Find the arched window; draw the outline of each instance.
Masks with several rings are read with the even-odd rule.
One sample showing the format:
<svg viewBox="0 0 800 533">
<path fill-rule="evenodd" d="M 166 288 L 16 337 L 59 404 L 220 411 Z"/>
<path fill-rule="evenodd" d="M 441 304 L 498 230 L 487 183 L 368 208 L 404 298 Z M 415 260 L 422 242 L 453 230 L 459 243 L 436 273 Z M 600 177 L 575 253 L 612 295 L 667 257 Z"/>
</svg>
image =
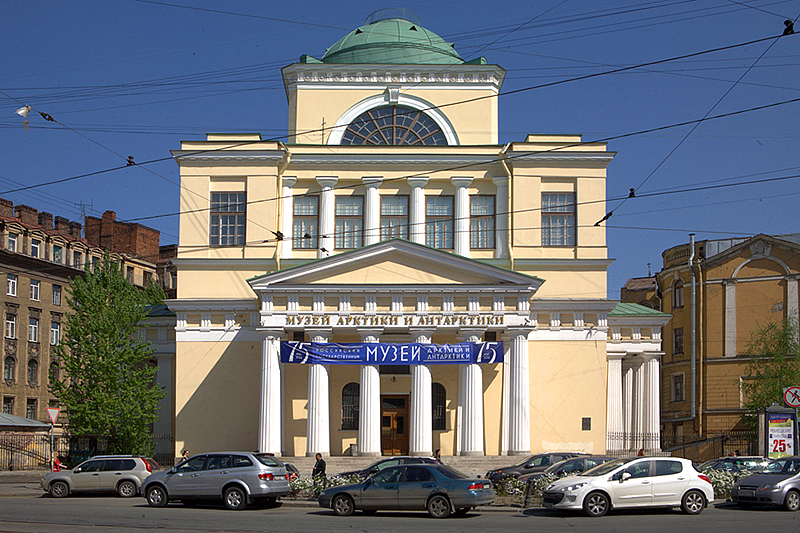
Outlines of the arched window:
<svg viewBox="0 0 800 533">
<path fill-rule="evenodd" d="M 54 362 L 50 364 L 49 374 L 49 378 L 51 384 L 59 381 L 60 375 L 60 368 L 58 364 Z"/>
<path fill-rule="evenodd" d="M 29 360 L 27 367 L 27 380 L 30 385 L 36 385 L 38 382 L 38 362 L 35 360 Z"/>
<path fill-rule="evenodd" d="M 341 145 L 425 145 L 444 146 L 448 144 L 445 135 L 433 119 L 419 110 L 404 106 L 384 106 L 371 109 L 357 117 L 346 129 L 341 141 Z"/>
<path fill-rule="evenodd" d="M 352 382 L 345 385 L 342 390 L 342 430 L 357 430 L 359 418 L 359 406 L 360 384 Z"/>
<path fill-rule="evenodd" d="M 684 308 L 684 284 L 682 280 L 679 280 L 674 283 L 673 288 L 673 308 Z"/>
<path fill-rule="evenodd" d="M 15 365 L 15 360 L 12 356 L 7 356 L 4 361 L 4 380 L 10 381 L 14 381 Z"/>
<path fill-rule="evenodd" d="M 446 412 L 445 408 L 446 396 L 446 391 L 444 386 L 439 383 L 432 383 L 432 407 L 433 411 L 432 416 L 432 430 L 446 430 Z"/>
</svg>

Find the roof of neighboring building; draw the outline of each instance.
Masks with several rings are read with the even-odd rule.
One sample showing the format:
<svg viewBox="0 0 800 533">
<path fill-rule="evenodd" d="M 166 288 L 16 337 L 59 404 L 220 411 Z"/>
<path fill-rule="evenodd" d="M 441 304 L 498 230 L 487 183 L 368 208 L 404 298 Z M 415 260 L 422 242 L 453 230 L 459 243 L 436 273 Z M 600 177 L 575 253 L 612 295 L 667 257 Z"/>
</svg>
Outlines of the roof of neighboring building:
<svg viewBox="0 0 800 533">
<path fill-rule="evenodd" d="M 637 291 L 656 290 L 657 286 L 656 280 L 654 276 L 653 277 L 635 278 L 631 278 L 624 284 L 623 288 L 629 291 Z"/>
<path fill-rule="evenodd" d="M 39 421 L 8 414 L 0 413 L 0 427 L 6 428 L 25 429 L 49 429 L 50 425 Z"/>
<path fill-rule="evenodd" d="M 168 309 L 167 304 L 158 304 L 158 305 L 147 306 L 147 315 L 145 316 L 152 317 L 175 316 L 175 313 Z"/>
<path fill-rule="evenodd" d="M 617 304 L 615 308 L 607 316 L 672 316 L 667 313 L 664 313 L 639 304 L 629 303 L 621 303 L 623 302 Z"/>
</svg>

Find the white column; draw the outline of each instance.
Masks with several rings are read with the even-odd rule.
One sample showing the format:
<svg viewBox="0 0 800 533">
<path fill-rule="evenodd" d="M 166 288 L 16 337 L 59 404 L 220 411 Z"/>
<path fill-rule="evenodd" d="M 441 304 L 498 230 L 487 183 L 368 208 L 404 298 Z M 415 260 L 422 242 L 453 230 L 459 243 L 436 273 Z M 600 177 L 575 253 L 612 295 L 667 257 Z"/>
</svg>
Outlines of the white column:
<svg viewBox="0 0 800 533">
<path fill-rule="evenodd" d="M 335 197 L 333 188 L 338 182 L 338 177 L 317 177 L 316 179 L 322 189 L 320 196 L 319 223 L 318 257 L 326 257 L 332 254 L 334 245 L 335 217 Z"/>
<path fill-rule="evenodd" d="M 624 441 L 622 438 L 624 433 L 623 410 L 623 384 L 622 361 L 623 353 L 608 353 L 608 377 L 607 400 L 607 442 L 606 446 L 607 452 L 623 449 Z"/>
<path fill-rule="evenodd" d="M 634 368 L 630 358 L 625 358 L 622 363 L 623 379 L 623 389 L 622 393 L 623 399 L 623 429 L 625 437 L 623 443 L 623 449 L 631 450 L 633 448 L 634 416 L 635 409 L 633 396 L 634 390 Z"/>
<path fill-rule="evenodd" d="M 469 194 L 468 187 L 473 180 L 471 177 L 454 177 L 450 179 L 456 189 L 455 200 L 454 249 L 454 253 L 462 256 L 469 257 L 470 249 L 470 215 Z"/>
<path fill-rule="evenodd" d="M 735 280 L 726 280 L 723 282 L 725 289 L 725 333 L 724 356 L 728 356 L 733 357 L 737 355 L 736 329 L 736 284 Z M 691 334 L 684 335 L 684 339 L 689 339 Z M 694 342 L 693 338 L 688 342 Z"/>
<path fill-rule="evenodd" d="M 324 456 L 330 455 L 330 424 L 329 401 L 329 365 L 311 364 L 309 370 L 308 396 L 307 441 L 306 456 L 313 457 L 316 453 L 320 453 Z M 312 343 L 324 343 L 328 341 L 329 331 L 317 331 L 308 331 Z"/>
<path fill-rule="evenodd" d="M 383 177 L 363 177 L 362 182 L 366 187 L 364 227 L 364 245 L 374 244 L 380 241 L 380 197 L 378 189 L 382 182 Z"/>
<path fill-rule="evenodd" d="M 643 438 L 645 430 L 645 412 L 644 408 L 645 394 L 645 375 L 643 362 L 640 357 L 637 357 L 633 369 L 633 397 L 632 406 L 634 407 L 633 420 L 633 436 L 632 449 L 637 451 L 644 447 L 644 443 Z"/>
<path fill-rule="evenodd" d="M 280 336 L 275 333 L 268 333 L 262 342 L 261 388 L 258 451 L 280 455 L 282 450 L 282 437 L 281 433 L 282 419 L 281 376 L 280 353 Z"/>
<path fill-rule="evenodd" d="M 424 189 L 428 182 L 428 178 L 417 177 L 407 179 L 408 183 L 411 187 L 409 223 L 409 240 L 424 245 L 426 241 L 425 232 L 425 214 L 426 210 Z"/>
<path fill-rule="evenodd" d="M 508 232 L 509 224 L 509 192 L 508 177 L 502 176 L 492 178 L 497 190 L 495 200 L 496 209 L 495 214 L 496 221 L 495 222 L 495 258 L 509 258 L 509 252 Z"/>
<path fill-rule="evenodd" d="M 432 380 L 430 367 L 426 365 L 412 365 L 410 437 L 410 454 L 418 456 L 431 456 L 433 451 L 432 438 Z M 411 330 L 415 343 L 430 343 L 433 330 Z"/>
<path fill-rule="evenodd" d="M 644 418 L 643 447 L 650 453 L 660 452 L 660 365 L 659 356 L 655 355 L 646 355 L 643 365 L 644 375 L 644 392 L 642 400 L 639 404 L 643 404 Z"/>
<path fill-rule="evenodd" d="M 281 205 L 281 221 L 282 219 L 281 231 L 285 240 L 281 242 L 280 257 L 285 259 L 292 257 L 292 253 L 293 247 L 292 243 L 293 233 L 293 198 L 292 193 L 293 187 L 297 181 L 296 177 L 283 176 L 282 180 Z"/>
<path fill-rule="evenodd" d="M 510 340 L 511 346 L 509 357 L 509 387 L 508 394 L 509 432 L 508 455 L 530 455 L 531 444 L 530 425 L 530 391 L 528 333 L 530 329 L 509 329 L 507 336 Z"/>
<path fill-rule="evenodd" d="M 463 365 L 463 370 L 460 374 L 459 388 L 464 392 L 458 396 L 463 403 L 460 410 L 462 418 L 460 441 L 460 456 L 484 456 L 484 429 L 483 388 L 482 369 L 480 364 Z M 480 343 L 482 330 L 461 330 L 465 342 Z"/>
<path fill-rule="evenodd" d="M 380 378 L 378 365 L 361 365 L 360 370 L 359 423 L 358 436 L 358 456 L 381 456 L 380 414 Z M 359 330 L 363 343 L 379 343 L 380 330 L 373 331 Z"/>
</svg>

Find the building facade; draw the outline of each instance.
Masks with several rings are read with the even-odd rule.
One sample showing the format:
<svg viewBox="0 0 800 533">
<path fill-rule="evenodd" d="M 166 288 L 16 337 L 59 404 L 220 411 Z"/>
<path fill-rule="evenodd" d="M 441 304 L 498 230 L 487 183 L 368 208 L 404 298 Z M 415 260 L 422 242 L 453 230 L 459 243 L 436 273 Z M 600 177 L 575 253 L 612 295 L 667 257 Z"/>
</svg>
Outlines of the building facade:
<svg viewBox="0 0 800 533">
<path fill-rule="evenodd" d="M 530 135 L 518 142 L 498 145 L 498 96 L 506 71 L 480 58 L 466 63 L 449 44 L 411 18 L 377 15 L 333 45 L 320 60 L 307 56 L 283 69 L 289 116 L 289 142 L 262 140 L 259 134 L 209 134 L 205 141 L 186 141 L 173 154 L 181 173 L 180 242 L 173 264 L 178 274 L 177 298 L 167 303 L 176 316 L 173 411 L 176 449 L 257 449 L 285 456 L 356 453 L 367 456 L 400 454 L 521 455 L 550 448 L 602 452 L 608 447 L 607 423 L 622 431 L 635 412 L 642 429 L 659 426 L 655 416 L 641 414 L 659 403 L 657 381 L 662 318 L 637 305 L 615 315 L 616 302 L 606 298 L 607 252 L 604 227 L 593 224 L 604 216 L 606 169 L 614 155 L 603 143 L 584 143 L 579 135 Z M 451 364 L 421 364 L 419 359 L 403 359 L 402 350 L 449 346 L 488 346 L 504 343 L 498 357 Z M 285 353 L 300 346 L 330 346 L 330 342 L 349 350 L 387 350 L 384 356 L 350 364 L 323 363 L 299 364 Z M 620 383 L 632 356 L 642 384 L 623 399 Z M 636 409 L 622 407 L 624 400 L 642 402 Z M 616 338 L 607 338 L 616 319 Z"/>
</svg>

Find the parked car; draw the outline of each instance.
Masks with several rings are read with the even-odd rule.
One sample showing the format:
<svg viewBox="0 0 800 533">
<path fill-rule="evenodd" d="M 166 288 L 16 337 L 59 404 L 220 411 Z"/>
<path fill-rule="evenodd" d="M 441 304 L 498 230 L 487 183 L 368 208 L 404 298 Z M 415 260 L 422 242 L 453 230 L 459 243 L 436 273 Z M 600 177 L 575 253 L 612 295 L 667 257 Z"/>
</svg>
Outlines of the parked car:
<svg viewBox="0 0 800 533">
<path fill-rule="evenodd" d="M 145 480 L 143 487 L 143 493 L 149 505 L 155 507 L 162 507 L 172 500 L 179 500 L 188 506 L 202 499 L 222 499 L 227 508 L 235 510 L 244 509 L 248 504 L 258 501 L 273 503 L 280 497 L 290 494 L 287 469 L 282 462 L 270 454 L 233 451 L 202 454 L 191 457 L 174 467 L 152 475 Z"/>
<path fill-rule="evenodd" d="M 511 477 L 515 478 L 521 475 L 543 471 L 550 466 L 565 459 L 576 457 L 583 454 L 575 452 L 548 452 L 530 456 L 523 461 L 515 465 L 500 468 L 488 471 L 486 477 L 495 482 L 499 481 L 507 477 Z"/>
<path fill-rule="evenodd" d="M 320 507 L 332 508 L 337 516 L 350 516 L 357 508 L 367 514 L 372 514 L 380 510 L 427 510 L 430 515 L 436 518 L 445 518 L 453 512 L 457 515 L 464 515 L 475 506 L 489 504 L 494 500 L 495 492 L 488 480 L 474 479 L 448 466 L 436 463 L 421 463 L 387 467 L 360 483 L 331 487 L 322 491 L 318 499 Z"/>
<path fill-rule="evenodd" d="M 748 507 L 754 504 L 782 505 L 787 511 L 797 511 L 800 507 L 800 456 L 793 456 L 775 460 L 771 462 L 759 472 L 742 478 L 735 483 L 731 490 L 731 499 L 742 507 Z"/>
<path fill-rule="evenodd" d="M 651 507 L 680 507 L 686 514 L 699 514 L 714 498 L 713 487 L 708 477 L 698 472 L 689 459 L 666 457 L 636 457 L 610 461 L 585 472 L 580 476 L 560 479 L 546 488 L 543 495 L 543 504 L 546 508 L 568 510 L 581 510 L 589 516 L 596 517 L 602 516 L 612 509 Z"/>
<path fill-rule="evenodd" d="M 287 471 L 287 480 L 292 481 L 300 477 L 300 473 L 298 469 L 294 465 L 290 463 L 283 463 Z"/>
<path fill-rule="evenodd" d="M 697 469 L 705 474 L 710 470 L 720 470 L 735 473 L 757 471 L 769 464 L 770 460 L 760 456 L 728 456 L 721 457 L 704 462 Z"/>
<path fill-rule="evenodd" d="M 544 471 L 519 476 L 519 480 L 532 482 L 545 476 L 550 475 L 559 478 L 571 475 L 578 475 L 587 470 L 604 463 L 618 458 L 605 456 L 590 456 L 581 456 L 564 460 L 547 467 Z"/>
<path fill-rule="evenodd" d="M 363 480 L 374 474 L 386 468 L 394 466 L 410 464 L 441 464 L 438 460 L 431 457 L 407 456 L 396 456 L 380 460 L 361 470 L 343 472 L 336 475 L 343 478 L 357 476 Z"/>
<path fill-rule="evenodd" d="M 52 496 L 58 498 L 64 497 L 74 492 L 114 492 L 123 497 L 132 497 L 138 494 L 145 479 L 160 468 L 157 462 L 151 458 L 135 455 L 108 455 L 91 457 L 74 468 L 48 473 L 41 482 L 41 488 Z"/>
</svg>

